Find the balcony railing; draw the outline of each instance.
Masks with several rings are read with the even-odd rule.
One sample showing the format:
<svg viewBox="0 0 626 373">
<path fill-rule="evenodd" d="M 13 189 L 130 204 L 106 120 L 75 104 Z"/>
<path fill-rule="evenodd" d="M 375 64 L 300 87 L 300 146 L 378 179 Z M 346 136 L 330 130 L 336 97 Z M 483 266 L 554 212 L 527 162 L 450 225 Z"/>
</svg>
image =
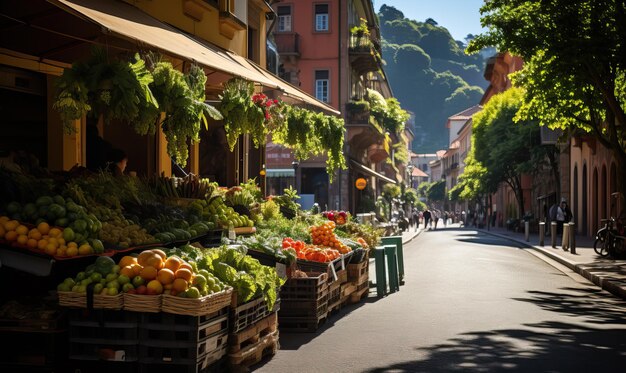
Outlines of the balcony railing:
<svg viewBox="0 0 626 373">
<path fill-rule="evenodd" d="M 300 47 L 299 34 L 295 32 L 278 32 L 274 34 L 274 36 L 277 45 L 278 53 L 281 55 L 293 55 L 300 56 Z"/>
<path fill-rule="evenodd" d="M 351 64 L 355 71 L 361 74 L 371 71 L 375 71 L 381 68 L 382 64 L 380 53 L 376 48 L 376 44 L 371 40 L 369 36 L 363 35 L 350 35 L 349 52 L 351 59 Z"/>
<path fill-rule="evenodd" d="M 369 104 L 365 101 L 351 101 L 345 104 L 346 118 L 347 124 L 368 124 L 370 115 Z"/>
</svg>

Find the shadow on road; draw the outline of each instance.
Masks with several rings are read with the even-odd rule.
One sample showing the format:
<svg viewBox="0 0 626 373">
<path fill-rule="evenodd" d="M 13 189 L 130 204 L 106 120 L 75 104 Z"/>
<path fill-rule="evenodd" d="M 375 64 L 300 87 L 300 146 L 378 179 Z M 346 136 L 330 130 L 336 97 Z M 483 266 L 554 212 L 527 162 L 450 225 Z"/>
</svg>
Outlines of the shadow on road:
<svg viewBox="0 0 626 373">
<path fill-rule="evenodd" d="M 594 329 L 575 322 L 547 321 L 531 324 L 525 324 L 522 328 L 471 332 L 462 334 L 443 343 L 424 348 L 415 348 L 415 356 L 407 356 L 407 362 L 373 368 L 367 371 L 372 373 L 393 372 L 457 372 L 466 371 L 491 372 L 496 371 L 519 372 L 580 372 L 585 371 L 624 372 L 626 344 L 625 334 L 626 316 L 623 312 L 624 302 L 601 294 L 601 290 L 570 288 L 563 288 L 563 293 L 557 293 L 538 291 L 528 291 L 529 297 L 516 300 L 535 304 L 542 309 L 569 316 L 579 317 L 602 326 Z"/>
</svg>

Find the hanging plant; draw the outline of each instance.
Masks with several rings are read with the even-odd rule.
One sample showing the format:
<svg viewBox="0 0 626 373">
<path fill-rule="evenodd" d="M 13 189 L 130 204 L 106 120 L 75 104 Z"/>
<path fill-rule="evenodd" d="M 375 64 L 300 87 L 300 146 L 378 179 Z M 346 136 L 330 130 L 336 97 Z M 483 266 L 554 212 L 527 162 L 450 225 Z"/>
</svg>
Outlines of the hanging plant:
<svg viewBox="0 0 626 373">
<path fill-rule="evenodd" d="M 326 164 L 330 182 L 332 182 L 334 172 L 339 169 L 346 169 L 346 163 L 343 151 L 344 138 L 345 128 L 343 119 L 338 118 L 333 116 L 329 116 L 321 114 L 317 114 L 318 116 L 322 116 L 324 119 L 319 121 L 321 125 L 315 126 L 316 132 L 316 136 L 319 140 L 321 148 L 323 148 L 327 157 Z"/>
<path fill-rule="evenodd" d="M 220 111 L 224 118 L 226 135 L 230 150 L 233 150 L 240 135 L 246 133 L 250 134 L 256 146 L 264 142 L 268 131 L 264 128 L 265 114 L 263 108 L 255 104 L 252 98 L 254 94 L 254 84 L 241 78 L 232 78 L 224 84 L 224 90 L 220 98 L 221 102 Z"/>
<path fill-rule="evenodd" d="M 159 61 L 155 64 L 152 74 L 154 80 L 150 87 L 160 105 L 160 110 L 165 113 L 165 117 L 160 124 L 167 139 L 167 151 L 171 158 L 183 167 L 187 164 L 188 153 L 188 141 L 198 142 L 202 122 L 207 126 L 206 115 L 216 119 L 221 119 L 221 115 L 212 107 L 204 103 L 204 85 L 207 79 L 202 69 L 198 67 L 192 67 L 188 76 L 177 70 L 168 62 Z"/>
<path fill-rule="evenodd" d="M 158 113 L 158 104 L 148 87 L 153 79 L 143 60 L 136 53 L 130 61 L 109 61 L 105 50 L 101 48 L 94 48 L 90 57 L 87 61 L 74 63 L 71 69 L 66 69 L 57 82 L 57 93 L 53 107 L 59 112 L 64 125 L 65 132 L 70 133 L 75 131 L 72 122 L 90 114 L 96 117 L 102 116 L 108 123 L 112 118 L 127 122 L 140 134 L 153 133 Z"/>
</svg>

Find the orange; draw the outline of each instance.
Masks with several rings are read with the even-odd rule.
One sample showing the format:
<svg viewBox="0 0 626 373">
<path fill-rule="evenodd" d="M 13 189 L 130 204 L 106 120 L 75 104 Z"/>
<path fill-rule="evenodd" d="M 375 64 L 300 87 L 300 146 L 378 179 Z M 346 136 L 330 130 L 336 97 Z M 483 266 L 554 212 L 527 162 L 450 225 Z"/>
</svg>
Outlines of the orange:
<svg viewBox="0 0 626 373">
<path fill-rule="evenodd" d="M 163 285 L 157 280 L 150 280 L 146 286 L 147 288 L 148 294 L 152 295 L 156 295 L 164 293 L 163 292 Z"/>
<path fill-rule="evenodd" d="M 15 229 L 19 236 L 20 235 L 27 235 L 29 230 L 28 229 L 27 227 L 23 225 L 20 225 Z"/>
<path fill-rule="evenodd" d="M 50 227 L 48 223 L 46 222 L 40 222 L 42 223 L 38 224 L 37 229 L 42 235 L 45 235 L 49 233 L 50 229 Z"/>
<path fill-rule="evenodd" d="M 78 254 L 81 255 L 88 255 L 93 253 L 93 249 L 91 246 L 87 244 L 82 244 L 78 249 Z"/>
<path fill-rule="evenodd" d="M 38 241 L 37 245 L 38 249 L 43 250 L 48 246 L 48 241 L 46 239 L 42 239 Z"/>
<path fill-rule="evenodd" d="M 55 246 L 55 247 L 59 247 L 59 244 L 57 239 L 53 237 L 48 239 L 48 244 L 51 244 Z"/>
<path fill-rule="evenodd" d="M 150 266 L 146 266 L 141 269 L 141 270 L 139 275 L 145 280 L 149 281 L 157 278 L 158 270 L 154 267 Z"/>
<path fill-rule="evenodd" d="M 121 258 L 118 264 L 121 267 L 131 266 L 133 264 L 137 264 L 137 258 L 133 256 L 128 255 Z"/>
<path fill-rule="evenodd" d="M 30 230 L 28 234 L 28 237 L 33 239 L 38 240 L 42 238 L 42 234 L 38 229 L 34 228 Z"/>
<path fill-rule="evenodd" d="M 132 264 L 131 267 L 132 268 L 134 272 L 134 276 L 138 276 L 143 268 L 141 265 L 137 264 Z"/>
<path fill-rule="evenodd" d="M 6 233 L 4 237 L 6 240 L 12 242 L 17 240 L 18 234 L 16 231 L 12 230 L 11 230 L 7 232 Z"/>
<path fill-rule="evenodd" d="M 67 256 L 66 252 L 66 248 L 57 248 L 56 255 L 57 256 L 61 257 L 65 257 Z"/>
<path fill-rule="evenodd" d="M 193 270 L 192 266 L 188 263 L 183 261 L 179 267 L 178 269 L 187 269 L 191 272 L 193 272 Z"/>
<path fill-rule="evenodd" d="M 174 272 L 178 270 L 180 266 L 183 262 L 179 257 L 175 256 L 170 256 L 172 257 L 167 258 L 164 264 L 164 267 Z"/>
<path fill-rule="evenodd" d="M 69 247 L 73 247 L 78 248 L 78 244 L 75 242 L 71 242 L 67 243 L 68 248 Z"/>
<path fill-rule="evenodd" d="M 181 278 L 185 280 L 189 283 L 192 280 L 193 276 L 192 272 L 189 269 L 185 268 L 180 268 L 182 269 L 178 269 L 175 273 L 175 277 L 177 278 Z"/>
<path fill-rule="evenodd" d="M 57 237 L 61 236 L 62 232 L 59 228 L 51 228 L 48 233 L 50 237 Z"/>
<path fill-rule="evenodd" d="M 78 248 L 74 246 L 69 246 L 66 251 L 66 255 L 69 257 L 73 257 L 78 255 Z"/>
<path fill-rule="evenodd" d="M 32 238 L 31 238 L 27 240 L 27 245 L 29 248 L 36 249 L 38 244 L 38 241 Z"/>
<path fill-rule="evenodd" d="M 7 232 L 9 231 L 13 231 L 20 225 L 18 221 L 16 220 L 9 220 L 11 221 L 7 221 L 4 223 L 4 227 Z"/>
<path fill-rule="evenodd" d="M 188 282 L 185 280 L 181 278 L 177 278 L 173 281 L 172 286 L 172 288 L 170 288 L 178 293 L 185 291 L 188 287 Z"/>
<path fill-rule="evenodd" d="M 25 246 L 29 240 L 27 235 L 23 234 L 22 234 L 17 237 L 17 243 L 23 246 Z"/>
<path fill-rule="evenodd" d="M 138 255 L 137 259 L 137 263 L 143 266 L 147 265 L 145 264 L 148 257 L 149 257 L 155 254 L 151 251 L 153 250 L 144 250 Z"/>
<path fill-rule="evenodd" d="M 165 261 L 167 257 L 166 253 L 163 250 L 159 249 L 152 249 L 152 253 L 153 252 L 161 257 L 162 260 Z"/>
<path fill-rule="evenodd" d="M 157 276 L 157 280 L 164 285 L 171 284 L 172 284 L 175 279 L 175 276 L 173 271 L 169 269 L 165 268 L 159 270 Z"/>
<path fill-rule="evenodd" d="M 47 244 L 49 245 L 44 250 L 46 254 L 51 255 L 56 255 L 57 247 L 51 244 Z"/>
<path fill-rule="evenodd" d="M 135 278 L 135 272 L 131 265 L 126 265 L 128 266 L 121 267 L 120 271 L 120 275 L 124 275 L 132 279 L 134 276 Z"/>
</svg>

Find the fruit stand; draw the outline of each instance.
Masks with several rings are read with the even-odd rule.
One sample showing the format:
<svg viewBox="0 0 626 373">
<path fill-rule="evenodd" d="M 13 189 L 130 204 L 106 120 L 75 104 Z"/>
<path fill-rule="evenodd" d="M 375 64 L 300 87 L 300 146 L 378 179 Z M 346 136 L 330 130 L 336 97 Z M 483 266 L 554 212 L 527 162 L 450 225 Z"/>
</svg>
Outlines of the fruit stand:
<svg viewBox="0 0 626 373">
<path fill-rule="evenodd" d="M 258 186 L 250 182 L 231 188 L 224 188 L 196 177 L 143 179 L 96 174 L 76 177 L 67 177 L 29 199 L 16 200 L 0 207 L 0 274 L 5 282 L 12 278 L 32 284 L 28 292 L 48 299 L 45 315 L 55 315 L 47 319 L 23 321 L 10 320 L 7 314 L 0 314 L 0 335 L 20 331 L 34 337 L 33 325 L 42 324 L 50 343 L 34 350 L 25 347 L 18 355 L 3 357 L 2 366 L 46 370 L 65 369 L 88 372 L 100 367 L 136 371 L 172 368 L 187 371 L 205 371 L 252 366 L 278 350 L 279 333 L 316 331 L 326 319 L 346 305 L 361 301 L 368 294 L 368 247 L 377 243 L 379 233 L 372 228 L 358 223 L 346 213 L 318 214 L 298 210 L 291 220 L 280 213 L 286 204 L 295 204 L 296 195 L 287 200 L 260 197 Z M 165 184 L 182 188 L 202 185 L 203 196 L 176 198 Z M 19 290 L 2 293 L 3 304 L 21 301 Z M 1 325 L 11 325 L 12 329 L 3 329 Z"/>
</svg>

